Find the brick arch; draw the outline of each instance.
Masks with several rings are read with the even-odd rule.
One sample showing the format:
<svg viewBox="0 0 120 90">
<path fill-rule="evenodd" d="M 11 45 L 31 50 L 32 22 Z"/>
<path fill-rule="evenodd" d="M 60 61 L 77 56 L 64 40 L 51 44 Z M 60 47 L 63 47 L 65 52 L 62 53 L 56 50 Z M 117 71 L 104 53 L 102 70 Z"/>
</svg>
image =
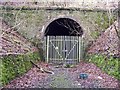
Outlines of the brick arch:
<svg viewBox="0 0 120 90">
<path fill-rule="evenodd" d="M 48 30 L 48 26 L 49 28 L 52 24 L 53 27 L 53 23 L 55 26 L 55 21 L 59 20 L 57 21 L 59 21 L 63 19 L 65 19 L 74 23 L 76 23 L 74 24 L 73 25 L 74 26 L 76 24 L 75 28 L 77 30 L 78 27 L 79 31 L 78 30 L 76 34 L 75 32 L 72 33 L 71 31 L 72 35 L 70 36 L 82 36 L 83 34 L 83 30 L 79 21 L 80 20 L 75 17 L 69 16 L 60 15 L 62 16 L 59 16 L 55 18 L 53 18 L 43 26 L 42 31 L 42 35 L 43 37 L 46 36 L 46 31 Z M 68 33 L 66 32 L 64 32 L 63 35 L 66 35 L 68 36 Z M 75 29 L 73 27 L 72 27 L 72 23 L 71 25 L 72 29 L 71 30 Z M 48 35 L 52 35 L 49 31 Z M 53 36 L 54 36 L 56 32 L 54 32 Z M 54 27 L 55 28 L 58 26 Z M 66 30 L 68 30 L 67 28 Z M 58 32 L 60 33 L 60 31 Z M 62 30 L 61 32 L 63 32 Z M 70 25 L 70 22 L 69 23 Z M 59 26 L 60 26 L 60 25 L 59 24 Z M 64 28 L 65 30 L 65 27 Z M 58 33 L 57 34 L 58 36 Z M 66 33 L 67 34 L 65 34 L 65 33 Z M 60 35 L 61 35 L 62 34 L 60 34 Z"/>
</svg>

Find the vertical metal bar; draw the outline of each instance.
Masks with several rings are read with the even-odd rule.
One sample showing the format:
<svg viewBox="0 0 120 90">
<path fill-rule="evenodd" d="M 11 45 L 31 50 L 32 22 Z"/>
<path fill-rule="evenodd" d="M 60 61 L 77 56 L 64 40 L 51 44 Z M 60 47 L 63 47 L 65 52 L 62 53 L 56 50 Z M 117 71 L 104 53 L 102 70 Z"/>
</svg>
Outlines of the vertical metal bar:
<svg viewBox="0 0 120 90">
<path fill-rule="evenodd" d="M 50 53 L 49 51 L 50 55 L 50 62 L 54 61 L 53 60 L 53 51 L 54 53 L 53 49 L 54 51 L 53 44 L 54 40 L 53 42 L 53 36 L 50 36 L 50 43 L 51 41 L 50 46 Z"/>
<path fill-rule="evenodd" d="M 79 37 L 79 63 L 81 59 L 81 37 Z"/>
<path fill-rule="evenodd" d="M 45 54 L 46 46 L 46 38 L 44 36 L 44 45 L 43 43 L 44 47 L 44 58 L 46 54 L 46 52 Z"/>
<path fill-rule="evenodd" d="M 73 50 L 74 58 L 72 63 L 73 65 L 76 61 L 76 36 L 74 36 L 74 45 L 75 45 Z"/>
<path fill-rule="evenodd" d="M 56 48 L 56 42 L 57 44 L 56 39 L 57 39 L 56 36 L 53 36 L 55 41 L 54 40 L 55 45 L 54 43 L 55 48 L 54 46 L 55 49 L 54 56 L 55 54 L 54 58 L 55 56 L 54 61 L 56 64 L 57 60 L 56 62 L 57 57 L 57 53 Z"/>
<path fill-rule="evenodd" d="M 67 45 L 66 47 L 67 42 L 67 38 L 66 35 L 64 41 L 65 39 L 65 47 L 64 51 L 65 49 L 64 55 L 65 53 L 65 63 L 67 63 L 66 57 L 67 53 L 66 52 L 67 48 L 66 50 Z"/>
<path fill-rule="evenodd" d="M 71 51 L 72 41 L 71 42 L 72 38 L 71 40 L 72 36 L 69 36 L 69 44 L 70 42 L 69 48 L 69 52 L 68 51 L 69 56 L 69 58 L 68 56 L 69 60 L 72 58 L 72 53 L 70 51 Z M 69 53 L 70 52 L 70 55 Z"/>
<path fill-rule="evenodd" d="M 62 41 L 62 36 L 60 36 L 61 43 L 60 47 L 61 45 L 60 51 L 61 57 L 62 55 L 62 59 L 63 61 L 62 50 L 62 45 L 63 39 Z"/>
<path fill-rule="evenodd" d="M 75 48 L 74 46 L 73 52 L 73 57 L 72 62 L 73 64 L 73 59 L 75 63 Z M 73 46 L 75 45 L 76 41 L 75 43 L 75 36 L 73 36 Z"/>
<path fill-rule="evenodd" d="M 49 59 L 49 36 L 47 36 L 47 62 L 50 62 L 48 61 Z"/>
<path fill-rule="evenodd" d="M 79 37 L 77 35 L 77 42 L 78 40 L 77 45 L 77 64 L 79 61 L 79 57 L 78 59 L 79 54 L 78 50 L 79 52 Z"/>
<path fill-rule="evenodd" d="M 65 63 L 67 63 L 66 56 L 66 45 L 67 43 L 66 44 L 67 40 L 66 35 L 65 37 L 64 41 L 65 40 L 64 44 L 65 46 L 64 50 L 65 50 L 64 52 L 65 56 Z"/>
<path fill-rule="evenodd" d="M 56 61 L 59 62 L 57 61 L 58 57 L 58 48 L 57 50 L 58 44 L 58 37 L 57 35 L 55 41 L 56 39 Z"/>
<path fill-rule="evenodd" d="M 54 61 L 53 60 L 53 55 L 54 49 L 52 44 L 54 41 L 53 40 L 53 36 L 50 36 L 51 43 L 50 47 L 51 45 L 50 50 L 50 62 Z"/>
<path fill-rule="evenodd" d="M 72 59 L 72 53 L 71 51 L 70 53 L 71 50 L 73 45 L 72 42 L 72 36 L 70 36 L 70 51 L 69 49 L 70 55 L 69 59 Z"/>
<path fill-rule="evenodd" d="M 68 61 L 69 57 L 70 56 L 67 56 L 68 55 L 69 51 L 69 43 L 68 39 L 69 41 L 69 36 L 67 36 L 67 43 L 66 48 L 67 52 L 66 53 L 67 55 L 66 54 L 67 57 L 66 58 Z"/>
<path fill-rule="evenodd" d="M 81 59 L 83 59 L 84 55 L 85 46 L 84 43 L 82 36 L 81 39 Z"/>
<path fill-rule="evenodd" d="M 64 42 L 65 44 L 65 40 L 64 35 L 62 41 L 63 39 L 63 47 L 62 52 L 63 50 L 63 59 L 64 61 L 62 62 L 65 62 L 65 52 L 64 54 L 65 46 Z"/>
<path fill-rule="evenodd" d="M 72 35 L 72 45 L 71 49 L 73 48 L 74 44 L 74 37 Z M 71 57 L 72 61 L 74 59 L 74 55 L 73 50 L 71 51 L 72 53 L 72 59 Z"/>
<path fill-rule="evenodd" d="M 58 36 L 59 38 L 58 43 L 59 41 L 58 46 L 58 50 L 60 55 L 61 55 L 60 50 L 61 46 L 60 43 L 61 45 L 60 36 Z M 59 61 L 61 58 L 61 56 L 59 56 Z"/>
<path fill-rule="evenodd" d="M 67 61 L 66 55 L 67 57 L 67 49 L 68 45 L 67 47 L 68 43 L 68 36 L 65 36 L 65 59 L 66 63 L 65 61 L 66 64 L 68 60 Z"/>
<path fill-rule="evenodd" d="M 63 43 L 62 41 L 62 51 L 63 61 L 64 63 L 64 50 L 63 52 L 64 48 L 64 35 L 62 38 Z"/>
<path fill-rule="evenodd" d="M 46 44 L 47 40 L 45 36 L 44 39 L 44 57 L 46 62 L 46 60 L 47 52 L 46 54 L 47 50 L 46 52 L 47 48 L 47 42 Z"/>
<path fill-rule="evenodd" d="M 50 46 L 51 52 L 50 50 L 51 57 L 50 58 L 50 62 L 52 62 L 53 58 L 53 51 L 54 53 L 53 49 L 54 51 L 53 47 L 52 42 L 53 44 L 53 36 L 50 36 L 50 40 L 51 44 L 50 42 L 51 46 L 50 44 L 51 48 Z"/>
<path fill-rule="evenodd" d="M 76 65 L 77 63 L 77 53 L 78 55 L 77 50 L 78 43 L 77 39 L 78 37 L 76 35 L 76 55 L 75 60 L 76 58 Z"/>
<path fill-rule="evenodd" d="M 67 61 L 69 58 L 69 56 L 67 56 L 69 52 L 69 48 L 70 42 L 68 40 L 69 40 L 69 36 L 67 36 L 66 38 L 67 42 L 66 40 L 66 48 L 67 52 L 66 53 L 66 57 L 65 57 Z"/>
<path fill-rule="evenodd" d="M 50 45 L 51 47 L 51 36 L 49 36 L 49 62 L 51 62 L 51 53 L 50 53 L 52 49 L 51 49 Z"/>
<path fill-rule="evenodd" d="M 56 59 L 58 63 L 59 55 L 59 36 L 56 36 L 56 40 L 57 44 L 56 45 L 57 49 L 56 47 L 57 53 L 57 59 Z"/>
<path fill-rule="evenodd" d="M 76 39 L 78 37 L 74 36 L 75 40 L 74 38 L 75 45 L 76 43 L 74 50 L 74 65 L 76 62 L 76 58 L 77 52 L 76 54 L 77 49 L 76 51 L 77 44 Z"/>
<path fill-rule="evenodd" d="M 59 50 L 60 46 L 59 48 L 60 45 L 59 44 L 60 40 L 59 42 L 59 36 L 57 36 L 58 40 L 57 41 L 57 45 L 58 49 L 57 47 L 58 53 L 58 59 L 60 59 L 60 57 L 59 52 L 60 54 Z"/>
<path fill-rule="evenodd" d="M 57 43 L 58 41 L 58 47 L 57 45 L 58 49 L 58 53 L 59 52 L 58 57 L 58 61 L 60 58 L 59 53 L 60 55 L 60 49 L 59 51 L 60 48 L 60 43 L 59 38 L 61 37 L 57 36 L 58 38 Z"/>
<path fill-rule="evenodd" d="M 68 58 L 67 57 L 69 49 L 68 50 L 69 46 L 69 36 L 66 36 L 66 51 L 67 49 L 66 54 L 66 59 L 68 62 Z M 69 56 L 68 55 L 68 57 L 69 57 Z"/>
<path fill-rule="evenodd" d="M 50 46 L 49 44 L 50 48 L 49 47 L 50 52 L 49 50 L 50 58 L 49 57 L 50 61 L 51 62 L 52 62 L 53 54 L 53 45 L 52 44 L 53 42 L 52 37 L 54 36 L 50 36 Z"/>
<path fill-rule="evenodd" d="M 74 52 L 73 51 L 74 55 L 74 59 L 73 63 L 76 63 L 76 44 L 77 44 L 76 40 L 76 36 L 74 36 L 74 42 L 75 46 L 73 50 Z"/>
<path fill-rule="evenodd" d="M 56 47 L 57 47 L 57 36 L 54 36 L 55 44 L 55 53 L 54 51 L 55 59 L 54 60 L 57 64 L 57 60 L 58 58 L 57 57 L 58 55 Z"/>
<path fill-rule="evenodd" d="M 52 53 L 51 51 L 52 55 L 51 62 L 53 63 L 54 60 L 52 59 L 55 58 L 54 55 L 55 49 L 53 45 L 54 45 L 54 36 L 51 37 L 52 43 L 51 42 L 52 46 L 51 49 L 52 47 Z"/>
</svg>

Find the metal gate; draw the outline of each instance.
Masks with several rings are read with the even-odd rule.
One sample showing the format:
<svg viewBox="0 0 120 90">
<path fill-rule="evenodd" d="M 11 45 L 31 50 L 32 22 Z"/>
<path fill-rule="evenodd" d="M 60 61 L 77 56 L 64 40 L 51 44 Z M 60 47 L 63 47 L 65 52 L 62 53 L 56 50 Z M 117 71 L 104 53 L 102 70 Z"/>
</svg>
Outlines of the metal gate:
<svg viewBox="0 0 120 90">
<path fill-rule="evenodd" d="M 45 51 L 44 49 L 45 53 L 45 60 L 48 60 L 46 61 L 50 63 L 54 63 L 58 64 L 60 63 L 71 64 L 76 64 L 80 61 L 82 57 L 82 53 L 80 52 L 82 52 L 82 48 L 83 44 L 82 41 L 82 37 L 78 36 L 47 36 L 43 39 L 45 40 L 44 46 L 45 44 Z"/>
</svg>

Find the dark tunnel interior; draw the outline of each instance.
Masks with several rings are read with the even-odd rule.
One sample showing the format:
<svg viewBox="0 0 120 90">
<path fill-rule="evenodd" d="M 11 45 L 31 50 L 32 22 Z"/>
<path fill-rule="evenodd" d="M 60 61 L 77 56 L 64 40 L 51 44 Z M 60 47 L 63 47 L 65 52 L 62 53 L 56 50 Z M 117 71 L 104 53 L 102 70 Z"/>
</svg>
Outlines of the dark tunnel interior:
<svg viewBox="0 0 120 90">
<path fill-rule="evenodd" d="M 45 36 L 82 36 L 83 32 L 83 31 L 80 25 L 75 21 L 69 18 L 61 18 L 57 19 L 51 22 L 47 27 L 45 31 Z"/>
</svg>

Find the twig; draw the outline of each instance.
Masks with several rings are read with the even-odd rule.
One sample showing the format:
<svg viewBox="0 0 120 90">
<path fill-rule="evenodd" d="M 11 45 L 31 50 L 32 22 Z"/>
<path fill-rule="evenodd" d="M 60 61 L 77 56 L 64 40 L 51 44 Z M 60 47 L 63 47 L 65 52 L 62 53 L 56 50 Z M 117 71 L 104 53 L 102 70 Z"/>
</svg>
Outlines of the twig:
<svg viewBox="0 0 120 90">
<path fill-rule="evenodd" d="M 116 24 L 112 24 L 114 25 L 114 28 L 119 39 L 120 39 L 119 31 L 118 30 L 115 25 Z"/>
<path fill-rule="evenodd" d="M 40 67 L 34 63 L 35 62 L 30 61 L 33 65 L 37 67 L 42 73 L 46 72 L 47 73 L 54 74 L 54 72 L 47 70 L 46 70 L 41 67 Z"/>
</svg>

